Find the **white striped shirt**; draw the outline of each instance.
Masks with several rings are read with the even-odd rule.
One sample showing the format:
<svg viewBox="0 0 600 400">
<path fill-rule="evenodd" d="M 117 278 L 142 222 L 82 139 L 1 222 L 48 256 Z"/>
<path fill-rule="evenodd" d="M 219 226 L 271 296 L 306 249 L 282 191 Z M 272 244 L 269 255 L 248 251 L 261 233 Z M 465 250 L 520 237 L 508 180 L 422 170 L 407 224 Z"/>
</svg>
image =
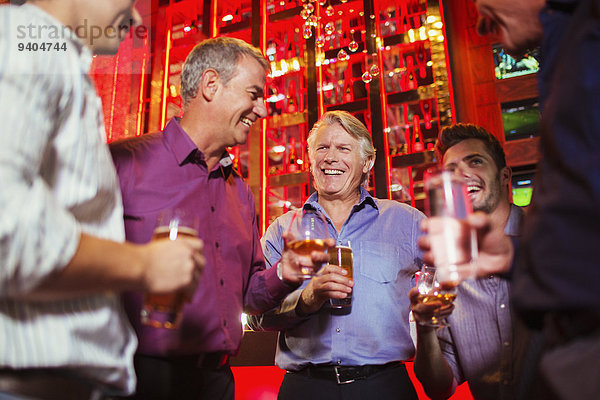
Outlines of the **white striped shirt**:
<svg viewBox="0 0 600 400">
<path fill-rule="evenodd" d="M 55 35 L 65 29 L 59 22 L 35 6 L 25 5 L 21 7 L 0 6 L 0 368 L 65 368 L 117 391 L 129 393 L 136 387 L 132 359 L 137 342 L 115 293 L 83 297 L 72 300 L 51 302 L 30 302 L 13 300 L 16 295 L 26 293 L 50 275 L 58 272 L 73 258 L 81 232 L 118 241 L 124 241 L 121 200 L 115 171 L 106 145 L 101 104 L 88 74 L 92 59 L 91 51 L 72 35 Z"/>
</svg>

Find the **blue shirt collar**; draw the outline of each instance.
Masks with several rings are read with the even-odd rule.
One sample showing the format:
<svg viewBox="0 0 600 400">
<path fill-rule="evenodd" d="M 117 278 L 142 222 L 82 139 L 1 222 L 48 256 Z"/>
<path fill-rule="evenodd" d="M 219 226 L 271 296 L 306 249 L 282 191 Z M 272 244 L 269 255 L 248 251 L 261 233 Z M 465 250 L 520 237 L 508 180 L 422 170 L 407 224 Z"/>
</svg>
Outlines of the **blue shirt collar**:
<svg viewBox="0 0 600 400">
<path fill-rule="evenodd" d="M 373 196 L 371 196 L 365 188 L 361 186 L 359 189 L 360 191 L 360 198 L 358 203 L 353 207 L 353 211 L 363 208 L 367 205 L 371 205 L 375 209 L 379 210 L 376 200 Z M 318 202 L 318 192 L 314 192 L 307 200 L 304 204 L 302 208 L 312 208 L 320 211 L 324 211 L 322 207 Z"/>
</svg>

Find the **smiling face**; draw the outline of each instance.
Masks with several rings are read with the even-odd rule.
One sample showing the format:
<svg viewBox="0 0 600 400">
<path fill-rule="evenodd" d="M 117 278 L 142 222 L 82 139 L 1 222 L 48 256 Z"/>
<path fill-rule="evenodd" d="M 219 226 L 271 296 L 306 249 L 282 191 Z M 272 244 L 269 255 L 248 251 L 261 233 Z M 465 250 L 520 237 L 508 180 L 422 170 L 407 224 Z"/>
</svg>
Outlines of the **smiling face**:
<svg viewBox="0 0 600 400">
<path fill-rule="evenodd" d="M 468 139 L 462 141 L 448 149 L 444 155 L 442 162 L 445 168 L 451 168 L 464 177 L 467 183 L 469 194 L 474 210 L 489 213 L 493 212 L 501 201 L 508 201 L 508 183 L 511 176 L 510 169 L 506 167 L 499 171 L 492 157 L 488 152 L 483 142 L 478 139 Z"/>
<path fill-rule="evenodd" d="M 323 125 L 314 134 L 314 148 L 310 148 L 311 167 L 315 186 L 320 196 L 328 199 L 347 200 L 359 196 L 359 188 L 364 175 L 369 171 L 368 160 L 363 160 L 360 149 L 360 142 L 351 135 L 338 123 Z"/>
<path fill-rule="evenodd" d="M 542 36 L 542 27 L 539 18 L 539 14 L 545 4 L 545 0 L 476 0 L 476 5 L 480 15 L 480 19 L 478 25 L 479 34 L 494 33 L 499 35 L 503 46 L 508 53 L 514 56 L 520 56 L 527 50 L 536 47 L 539 43 Z"/>
<path fill-rule="evenodd" d="M 215 106 L 214 119 L 208 122 L 219 130 L 218 137 L 222 142 L 223 147 L 233 146 L 246 143 L 251 125 L 268 114 L 264 102 L 264 87 L 266 74 L 262 65 L 257 60 L 244 55 L 237 63 L 236 71 L 226 85 L 220 80 L 215 86 Z"/>
<path fill-rule="evenodd" d="M 78 20 L 75 28 L 75 32 L 80 38 L 85 43 L 91 48 L 93 53 L 98 54 L 116 54 L 120 43 L 125 39 L 131 27 L 139 25 L 142 21 L 141 17 L 134 6 L 135 0 L 114 0 L 96 1 L 82 0 L 77 4 L 81 4 L 78 10 Z"/>
</svg>

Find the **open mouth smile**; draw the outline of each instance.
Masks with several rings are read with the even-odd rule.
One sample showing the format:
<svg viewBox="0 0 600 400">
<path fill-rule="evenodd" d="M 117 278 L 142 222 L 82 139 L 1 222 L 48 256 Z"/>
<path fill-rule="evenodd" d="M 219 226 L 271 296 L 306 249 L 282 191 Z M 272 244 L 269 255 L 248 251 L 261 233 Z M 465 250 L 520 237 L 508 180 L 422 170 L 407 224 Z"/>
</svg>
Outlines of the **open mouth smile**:
<svg viewBox="0 0 600 400">
<path fill-rule="evenodd" d="M 342 175 L 343 173 L 343 171 L 335 169 L 322 169 L 323 174 L 327 176 Z"/>
<path fill-rule="evenodd" d="M 246 117 L 242 117 L 240 121 L 246 126 L 249 127 L 251 127 L 253 123 L 253 121 Z"/>
</svg>

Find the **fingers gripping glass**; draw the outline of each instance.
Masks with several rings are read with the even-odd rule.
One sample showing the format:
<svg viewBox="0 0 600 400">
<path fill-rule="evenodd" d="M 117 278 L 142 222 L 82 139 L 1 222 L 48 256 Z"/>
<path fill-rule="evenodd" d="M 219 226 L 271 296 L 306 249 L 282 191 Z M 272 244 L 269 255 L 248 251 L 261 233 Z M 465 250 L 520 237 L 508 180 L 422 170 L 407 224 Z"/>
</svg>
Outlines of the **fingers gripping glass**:
<svg viewBox="0 0 600 400">
<path fill-rule="evenodd" d="M 416 282 L 419 293 L 418 302 L 424 304 L 430 304 L 435 302 L 440 303 L 440 307 L 449 306 L 453 303 L 456 297 L 456 286 L 449 284 L 440 283 L 437 278 L 436 272 L 436 268 L 425 264 L 420 271 L 415 274 L 417 278 Z M 450 325 L 445 317 L 441 317 L 436 314 L 437 310 L 432 313 L 430 318 L 426 320 L 417 322 L 421 325 L 440 328 Z"/>
<path fill-rule="evenodd" d="M 429 217 L 428 224 L 428 234 L 430 239 L 433 256 L 439 280 L 443 282 L 453 282 L 457 285 L 460 281 L 473 277 L 474 268 L 472 262 L 477 257 L 477 243 L 475 230 L 469 227 L 466 221 L 467 216 L 473 211 L 465 183 L 461 176 L 453 171 L 435 167 L 427 170 L 424 177 L 424 184 L 426 195 L 426 211 Z"/>
<path fill-rule="evenodd" d="M 310 254 L 314 251 L 326 251 L 326 247 L 325 240 L 330 238 L 327 222 L 323 215 L 319 211 L 311 209 L 299 209 L 294 212 L 291 222 L 286 232 L 288 237 L 287 247 L 297 255 L 300 265 L 299 276 L 305 279 L 309 279 L 314 276 L 320 266 L 314 266 L 311 259 Z"/>
<path fill-rule="evenodd" d="M 176 329 L 181 321 L 183 307 L 186 301 L 190 301 L 183 290 L 171 293 L 159 294 L 146 294 L 144 297 L 144 302 L 141 314 L 141 323 L 157 328 Z M 168 209 L 159 214 L 153 235 L 151 240 L 157 240 L 167 238 L 170 240 L 175 240 L 179 237 L 185 236 L 192 237 L 198 237 L 199 227 L 199 220 L 197 216 L 180 209 Z"/>
</svg>

